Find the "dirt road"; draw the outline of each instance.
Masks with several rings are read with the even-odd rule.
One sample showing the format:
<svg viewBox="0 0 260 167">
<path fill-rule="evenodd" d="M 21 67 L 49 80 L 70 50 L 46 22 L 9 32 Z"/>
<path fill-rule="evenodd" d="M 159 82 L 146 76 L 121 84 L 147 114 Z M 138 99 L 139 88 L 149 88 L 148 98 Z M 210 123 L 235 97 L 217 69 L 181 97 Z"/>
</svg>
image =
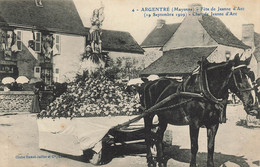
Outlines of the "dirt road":
<svg viewBox="0 0 260 167">
<path fill-rule="evenodd" d="M 38 132 L 35 114 L 23 113 L 21 114 L 0 116 L 0 131 L 1 135 L 0 140 L 1 145 L 0 146 L 0 166 L 7 167 L 54 167 L 89 167 L 94 166 L 84 160 L 86 159 L 82 156 L 74 156 L 45 151 L 38 148 Z M 228 120 L 226 124 L 221 124 L 216 138 L 215 155 L 215 166 L 219 167 L 221 165 L 229 161 L 240 166 L 245 167 L 254 166 L 259 167 L 260 155 L 260 128 L 242 126 L 240 120 L 245 119 L 246 115 L 241 106 L 228 106 L 227 116 Z M 168 126 L 168 129 L 171 129 L 173 133 L 173 145 L 165 150 L 169 158 L 167 165 L 170 166 L 185 167 L 189 167 L 190 151 L 189 134 L 187 126 Z M 141 167 L 146 166 L 146 161 L 145 154 L 126 155 L 119 154 L 103 167 L 132 167 L 130 166 Z M 198 166 L 206 166 L 207 149 L 206 142 L 206 129 L 201 127 L 199 139 L 199 152 L 197 158 L 198 162 Z M 134 147 L 123 150 L 124 148 L 116 148 L 127 154 L 131 152 L 128 151 L 135 149 Z M 137 149 L 145 151 L 143 146 L 141 146 Z"/>
</svg>

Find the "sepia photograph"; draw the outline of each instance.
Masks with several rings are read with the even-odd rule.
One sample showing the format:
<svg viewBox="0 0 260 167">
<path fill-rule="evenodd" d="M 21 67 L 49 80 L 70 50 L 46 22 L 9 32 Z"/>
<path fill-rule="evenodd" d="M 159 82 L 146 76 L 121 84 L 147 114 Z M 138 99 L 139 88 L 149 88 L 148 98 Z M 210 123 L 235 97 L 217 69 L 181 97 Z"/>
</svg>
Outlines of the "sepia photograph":
<svg viewBox="0 0 260 167">
<path fill-rule="evenodd" d="M 96 0 L 0 0 L 0 158 L 0 167 L 92 167 L 97 166 L 110 167 L 260 167 L 260 9 L 260 1 L 252 0 Z"/>
</svg>

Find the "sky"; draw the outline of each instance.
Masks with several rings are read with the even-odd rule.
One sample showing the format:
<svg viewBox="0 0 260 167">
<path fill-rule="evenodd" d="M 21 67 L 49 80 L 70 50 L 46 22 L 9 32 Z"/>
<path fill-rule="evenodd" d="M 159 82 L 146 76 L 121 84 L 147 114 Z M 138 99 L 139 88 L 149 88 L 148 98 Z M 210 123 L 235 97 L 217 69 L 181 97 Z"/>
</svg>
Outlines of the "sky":
<svg viewBox="0 0 260 167">
<path fill-rule="evenodd" d="M 94 0 L 73 0 L 85 27 L 90 27 L 90 19 L 92 15 L 93 10 L 101 7 L 102 3 L 104 6 L 104 12 L 105 18 L 102 25 L 102 29 L 116 30 L 121 31 L 126 31 L 130 33 L 135 39 L 139 44 L 143 41 L 148 34 L 152 31 L 155 26 L 158 19 L 162 19 L 166 20 L 166 24 L 174 23 L 178 23 L 182 21 L 184 17 L 171 16 L 153 17 L 155 16 L 148 17 L 144 17 L 144 14 L 153 14 L 154 12 L 142 12 L 142 8 L 157 7 L 163 7 L 171 9 L 176 7 L 181 8 L 188 8 L 188 5 L 194 3 L 200 3 L 204 7 L 209 9 L 209 11 L 203 11 L 211 13 L 211 7 L 218 9 L 218 7 L 223 8 L 229 8 L 233 9 L 235 7 L 243 8 L 243 10 L 237 11 L 236 9 L 237 16 L 218 16 L 226 25 L 233 33 L 236 36 L 241 40 L 242 32 L 242 24 L 254 24 L 255 32 L 260 33 L 260 9 L 259 11 L 260 1 L 258 0 Z M 184 12 L 176 11 L 172 12 L 168 12 L 169 13 L 179 14 L 186 13 Z M 213 11 L 213 13 L 225 13 L 229 11 Z M 167 13 L 167 12 L 156 12 L 154 13 Z M 135 10 L 133 13 L 133 9 Z"/>
</svg>

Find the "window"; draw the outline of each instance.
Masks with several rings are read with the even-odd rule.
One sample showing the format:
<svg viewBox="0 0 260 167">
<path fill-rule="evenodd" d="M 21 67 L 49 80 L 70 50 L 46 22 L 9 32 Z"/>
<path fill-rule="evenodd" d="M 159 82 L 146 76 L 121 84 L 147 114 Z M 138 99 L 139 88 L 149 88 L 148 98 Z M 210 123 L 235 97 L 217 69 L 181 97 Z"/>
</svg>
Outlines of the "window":
<svg viewBox="0 0 260 167">
<path fill-rule="evenodd" d="M 40 66 L 35 66 L 34 69 L 34 77 L 36 77 L 40 78 L 41 68 Z"/>
<path fill-rule="evenodd" d="M 34 47 L 36 48 L 34 48 L 35 52 L 40 53 L 41 51 L 41 32 L 36 32 L 35 35 L 35 42 L 34 40 L 35 44 Z"/>
<path fill-rule="evenodd" d="M 16 46 L 17 44 L 18 51 L 22 51 L 22 32 L 21 31 L 17 31 L 16 40 Z"/>
<path fill-rule="evenodd" d="M 10 67 L 6 66 L 5 67 L 5 71 L 8 71 L 6 72 L 10 71 Z"/>
<path fill-rule="evenodd" d="M 53 54 L 56 55 L 57 54 L 61 54 L 61 40 L 60 35 L 55 35 L 55 40 L 54 38 L 55 41 L 54 50 Z"/>
<path fill-rule="evenodd" d="M 50 85 L 52 81 L 53 77 L 52 79 L 52 71 L 53 70 L 49 69 L 45 68 L 47 69 L 42 69 L 42 73 L 41 77 L 47 85 Z"/>
<path fill-rule="evenodd" d="M 57 67 L 55 71 L 56 73 L 57 75 L 59 73 L 59 69 Z"/>
<path fill-rule="evenodd" d="M 40 73 L 40 68 L 38 67 L 35 69 L 36 73 Z"/>
<path fill-rule="evenodd" d="M 0 68 L 0 72 L 5 73 L 13 73 L 14 69 L 13 67 L 7 66 L 1 66 Z"/>
<path fill-rule="evenodd" d="M 59 82 L 59 68 L 54 68 L 55 70 L 53 74 L 53 78 L 54 82 Z"/>
<path fill-rule="evenodd" d="M 13 73 L 14 69 L 15 68 L 11 67 L 10 66 L 9 71 Z"/>
<path fill-rule="evenodd" d="M 12 45 L 13 39 L 13 34 L 14 36 L 13 31 L 7 31 L 6 38 L 6 49 L 10 49 Z"/>
</svg>

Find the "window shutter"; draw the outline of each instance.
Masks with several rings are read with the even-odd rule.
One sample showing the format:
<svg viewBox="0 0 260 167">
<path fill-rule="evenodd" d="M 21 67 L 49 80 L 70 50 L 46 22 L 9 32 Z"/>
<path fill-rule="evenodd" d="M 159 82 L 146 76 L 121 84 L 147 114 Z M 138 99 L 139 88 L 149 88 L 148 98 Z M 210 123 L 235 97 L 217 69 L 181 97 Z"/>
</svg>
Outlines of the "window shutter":
<svg viewBox="0 0 260 167">
<path fill-rule="evenodd" d="M 60 35 L 57 35 L 56 33 L 54 41 L 55 42 L 54 45 L 53 53 L 54 55 L 58 55 L 61 54 L 61 39 Z"/>
<path fill-rule="evenodd" d="M 34 44 L 35 42 L 34 48 L 35 52 L 40 53 L 41 51 L 41 32 L 37 32 L 35 33 L 35 37 Z"/>
<path fill-rule="evenodd" d="M 16 43 L 18 51 L 22 51 L 22 31 L 17 31 L 16 39 Z"/>
</svg>

